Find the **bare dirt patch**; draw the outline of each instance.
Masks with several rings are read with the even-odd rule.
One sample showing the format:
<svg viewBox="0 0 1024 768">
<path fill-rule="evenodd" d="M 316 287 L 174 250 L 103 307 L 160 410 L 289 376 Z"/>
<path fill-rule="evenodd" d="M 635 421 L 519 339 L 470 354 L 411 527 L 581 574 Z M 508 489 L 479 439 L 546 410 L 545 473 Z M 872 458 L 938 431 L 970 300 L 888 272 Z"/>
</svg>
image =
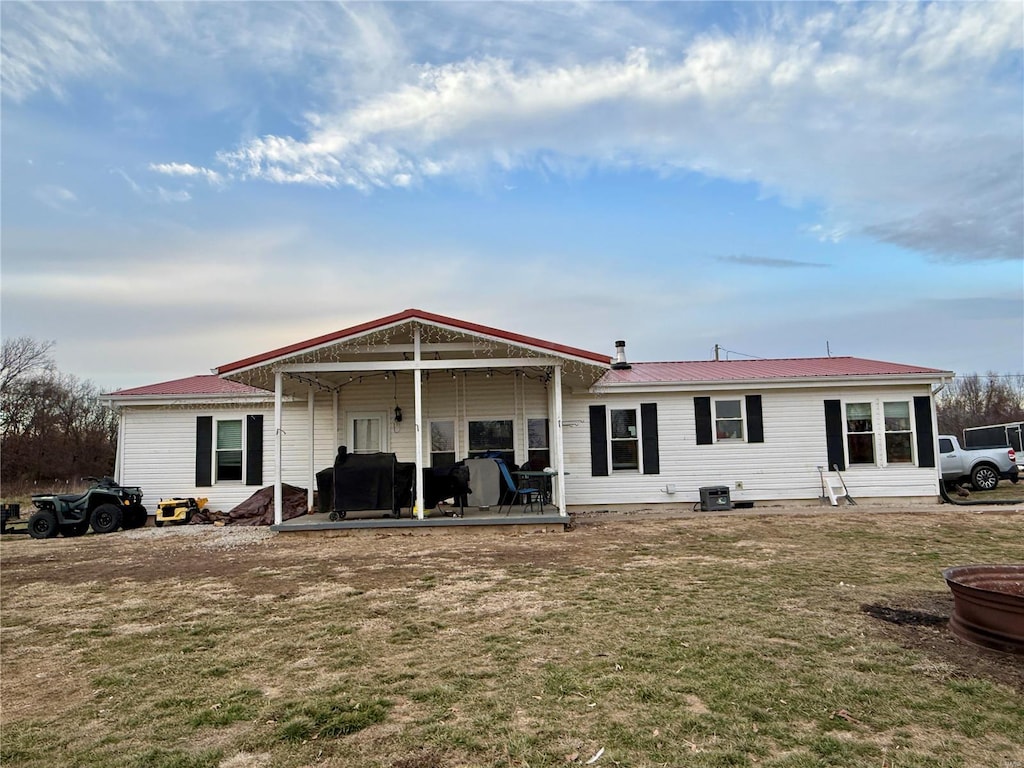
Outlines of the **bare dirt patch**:
<svg viewBox="0 0 1024 768">
<path fill-rule="evenodd" d="M 860 606 L 863 612 L 877 620 L 878 629 L 904 647 L 917 651 L 927 656 L 931 664 L 922 665 L 922 671 L 945 678 L 980 677 L 1011 686 L 1024 696 L 1024 655 L 1005 653 L 973 645 L 953 635 L 947 626 L 953 611 L 953 600 L 949 594 L 936 593 L 901 596 L 897 602 Z"/>
</svg>

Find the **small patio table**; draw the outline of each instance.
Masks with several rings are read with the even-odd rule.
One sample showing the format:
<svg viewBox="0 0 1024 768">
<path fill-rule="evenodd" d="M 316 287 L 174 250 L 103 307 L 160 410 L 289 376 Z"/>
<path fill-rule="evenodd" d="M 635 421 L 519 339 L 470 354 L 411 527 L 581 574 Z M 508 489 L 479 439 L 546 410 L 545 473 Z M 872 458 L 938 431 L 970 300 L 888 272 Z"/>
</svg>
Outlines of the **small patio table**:
<svg viewBox="0 0 1024 768">
<path fill-rule="evenodd" d="M 558 475 L 559 471 L 544 471 L 518 470 L 511 473 L 516 477 L 525 479 L 529 481 L 537 480 L 536 484 L 539 489 L 540 512 L 543 513 L 545 502 L 549 505 L 553 506 L 552 495 L 552 478 Z"/>
</svg>

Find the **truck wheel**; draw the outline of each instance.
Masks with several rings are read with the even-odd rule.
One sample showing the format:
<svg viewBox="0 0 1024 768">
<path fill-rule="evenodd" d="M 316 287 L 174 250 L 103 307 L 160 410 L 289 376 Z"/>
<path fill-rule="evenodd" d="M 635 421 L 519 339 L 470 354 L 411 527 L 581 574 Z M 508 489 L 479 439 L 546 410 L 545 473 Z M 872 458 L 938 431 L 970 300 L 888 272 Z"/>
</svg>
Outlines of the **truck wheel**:
<svg viewBox="0 0 1024 768">
<path fill-rule="evenodd" d="M 92 527 L 94 532 L 98 534 L 111 533 L 121 526 L 122 518 L 122 510 L 118 505 L 110 503 L 100 505 L 93 511 L 92 518 Z"/>
<path fill-rule="evenodd" d="M 40 510 L 32 515 L 29 519 L 27 525 L 28 532 L 32 538 L 39 539 L 47 539 L 55 537 L 59 531 L 55 513 L 49 510 Z"/>
<path fill-rule="evenodd" d="M 972 487 L 977 491 L 986 491 L 995 489 L 998 486 L 999 476 L 995 469 L 988 465 L 981 465 L 972 470 L 971 481 Z"/>
</svg>

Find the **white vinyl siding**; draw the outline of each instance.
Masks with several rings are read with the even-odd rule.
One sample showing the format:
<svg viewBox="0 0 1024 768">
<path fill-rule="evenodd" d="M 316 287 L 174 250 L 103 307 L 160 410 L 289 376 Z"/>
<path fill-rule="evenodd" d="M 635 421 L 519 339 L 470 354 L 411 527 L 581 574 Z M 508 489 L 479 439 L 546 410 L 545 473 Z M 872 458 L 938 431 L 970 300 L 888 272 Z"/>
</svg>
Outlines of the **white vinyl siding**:
<svg viewBox="0 0 1024 768">
<path fill-rule="evenodd" d="M 566 499 L 571 508 L 584 508 L 620 504 L 697 503 L 701 486 L 729 486 L 733 501 L 817 500 L 821 493 L 817 467 L 828 463 L 823 410 L 824 399 L 877 403 L 880 414 L 882 402 L 907 400 L 913 414 L 913 396 L 929 395 L 929 387 L 879 387 L 781 388 L 714 393 L 714 399 L 743 399 L 746 394 L 761 394 L 765 442 L 726 441 L 710 446 L 696 444 L 694 397 L 708 392 L 681 392 L 642 396 L 644 400 L 657 401 L 659 445 L 661 473 L 657 475 L 619 473 L 595 478 L 591 474 L 588 406 L 600 403 L 610 409 L 635 406 L 637 395 L 604 393 L 599 401 L 583 393 L 567 396 L 564 401 L 564 436 Z M 884 466 L 851 467 L 844 475 L 854 497 L 887 497 L 938 496 L 937 470 L 901 462 Z M 671 496 L 664 491 L 670 482 L 679 490 Z"/>
<path fill-rule="evenodd" d="M 599 509 L 616 505 L 691 504 L 699 500 L 700 486 L 729 486 L 733 501 L 817 500 L 821 492 L 817 467 L 827 463 L 823 402 L 827 399 L 871 403 L 876 422 L 874 436 L 878 464 L 853 466 L 843 474 L 855 498 L 937 496 L 937 470 L 902 461 L 882 461 L 893 440 L 907 441 L 905 429 L 884 430 L 885 403 L 909 402 L 912 435 L 916 435 L 913 397 L 929 395 L 929 386 L 866 386 L 744 389 L 709 392 L 605 393 L 597 396 L 568 384 L 563 392 L 564 478 L 567 504 L 574 509 Z M 122 410 L 121 481 L 143 487 L 144 503 L 152 513 L 158 500 L 175 496 L 208 496 L 211 509 L 228 511 L 260 488 L 236 483 L 195 488 L 196 416 L 203 415 L 218 420 L 242 419 L 251 414 L 263 415 L 263 485 L 275 482 L 273 400 L 258 404 L 175 406 L 125 406 Z M 377 387 L 370 381 L 343 387 L 337 396 L 337 417 L 334 392 L 318 391 L 314 399 L 314 444 L 309 440 L 309 405 L 304 397 L 283 404 L 281 439 L 284 483 L 308 489 L 316 472 L 332 466 L 339 445 L 345 445 L 347 420 L 352 413 L 392 413 L 396 399 L 406 418 L 397 425 L 390 417 L 384 422 L 390 450 L 402 461 L 413 461 L 416 453 L 412 377 L 406 375 Z M 528 422 L 532 419 L 551 418 L 549 441 L 554 447 L 556 426 L 544 382 L 503 375 L 470 377 L 469 385 L 437 373 L 423 381 L 423 449 L 425 461 L 430 455 L 429 423 L 431 419 L 454 421 L 458 461 L 466 457 L 469 420 L 512 419 L 515 460 L 521 465 L 530 455 Z M 657 403 L 660 475 L 620 472 L 604 477 L 590 476 L 589 406 L 600 404 L 609 409 L 638 409 L 640 401 Z M 743 400 L 747 394 L 761 394 L 765 442 L 725 441 L 709 446 L 696 444 L 694 396 L 711 396 L 713 400 Z M 666 484 L 676 485 L 678 493 L 666 494 Z"/>
<path fill-rule="evenodd" d="M 198 407 L 193 408 L 125 407 L 120 411 L 123 422 L 122 442 L 119 447 L 121 482 L 141 487 L 144 493 L 143 504 L 151 514 L 155 512 L 157 503 L 163 498 L 207 496 L 209 509 L 227 511 L 246 499 L 259 488 L 235 481 L 203 487 L 196 487 L 196 418 L 201 415 L 213 417 L 215 423 L 234 420 L 244 421 L 247 415 L 263 415 L 263 478 L 265 484 L 271 484 L 273 476 L 273 407 L 262 404 L 235 405 Z M 286 422 L 293 433 L 299 431 L 293 426 L 300 419 L 305 424 L 305 412 L 298 414 L 294 406 L 286 409 Z M 305 488 L 306 482 L 293 474 L 287 481 Z"/>
</svg>

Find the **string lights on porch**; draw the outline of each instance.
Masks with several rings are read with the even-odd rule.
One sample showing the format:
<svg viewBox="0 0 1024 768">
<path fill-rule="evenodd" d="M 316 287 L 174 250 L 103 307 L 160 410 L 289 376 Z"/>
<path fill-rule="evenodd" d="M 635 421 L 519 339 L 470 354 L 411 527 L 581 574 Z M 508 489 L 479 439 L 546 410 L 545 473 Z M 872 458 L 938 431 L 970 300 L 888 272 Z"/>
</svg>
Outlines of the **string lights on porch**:
<svg viewBox="0 0 1024 768">
<path fill-rule="evenodd" d="M 442 351 L 428 348 L 434 345 L 460 345 L 457 355 L 459 360 L 480 360 L 481 369 L 461 369 L 466 376 L 480 374 L 492 379 L 496 374 L 521 376 L 550 383 L 552 372 L 543 366 L 528 366 L 514 369 L 485 367 L 489 358 L 529 359 L 551 356 L 545 349 L 534 349 L 505 340 L 482 337 L 466 331 L 428 323 L 410 321 L 399 325 L 377 329 L 356 338 L 328 342 L 227 377 L 272 392 L 274 388 L 275 373 L 282 365 L 349 363 L 364 356 L 379 356 L 391 352 L 396 360 L 411 362 L 412 356 L 408 350 L 391 350 L 393 346 L 411 344 L 417 328 L 424 351 L 423 360 L 443 361 Z M 289 380 L 298 381 L 319 391 L 338 392 L 348 384 L 399 375 L 396 371 L 369 371 L 339 383 L 321 378 L 299 372 L 290 371 L 285 374 Z M 562 356 L 559 361 L 564 375 L 581 378 L 589 386 L 603 373 L 603 366 Z M 429 371 L 423 370 L 422 376 L 429 376 Z"/>
</svg>

